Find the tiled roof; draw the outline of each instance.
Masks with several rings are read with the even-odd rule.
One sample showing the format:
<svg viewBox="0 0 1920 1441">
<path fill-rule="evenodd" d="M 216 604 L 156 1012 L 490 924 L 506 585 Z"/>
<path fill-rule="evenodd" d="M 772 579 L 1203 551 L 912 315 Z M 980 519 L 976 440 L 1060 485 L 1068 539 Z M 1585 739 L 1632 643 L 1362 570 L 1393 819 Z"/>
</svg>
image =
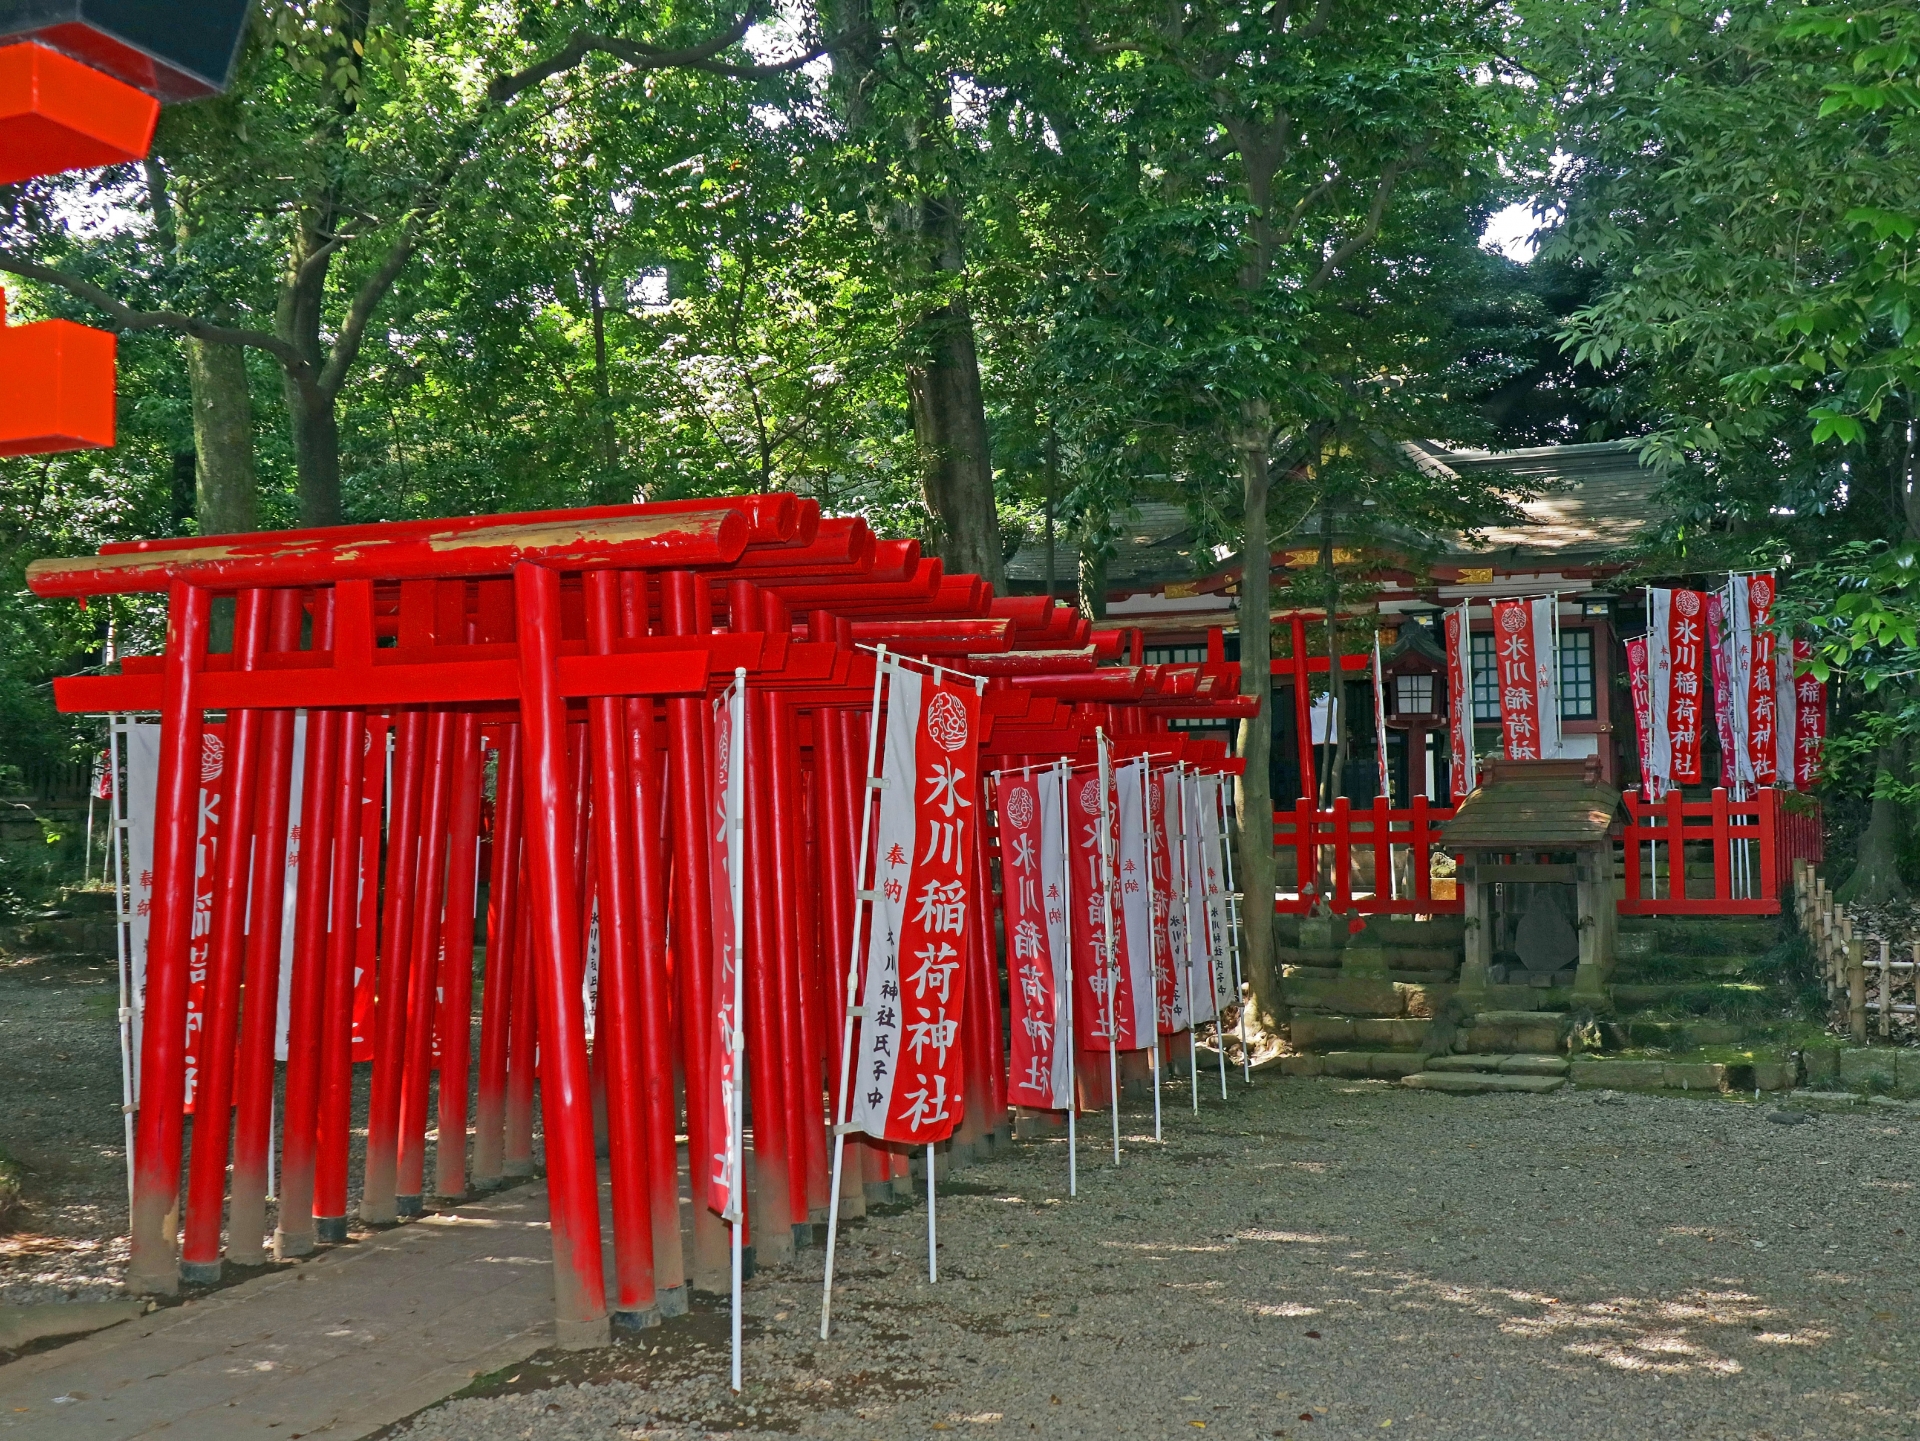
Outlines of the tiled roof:
<svg viewBox="0 0 1920 1441">
<path fill-rule="evenodd" d="M 1545 487 L 1543 494 L 1522 506 L 1531 523 L 1491 527 L 1481 534 L 1485 547 L 1471 547 L 1460 537 L 1448 547 L 1459 554 L 1515 549 L 1565 558 L 1577 553 L 1614 551 L 1636 542 L 1660 516 L 1653 495 L 1665 477 L 1640 464 L 1630 441 L 1534 447 L 1504 452 L 1453 449 L 1430 442 L 1408 445 L 1409 456 L 1430 474 L 1506 474 Z"/>
</svg>

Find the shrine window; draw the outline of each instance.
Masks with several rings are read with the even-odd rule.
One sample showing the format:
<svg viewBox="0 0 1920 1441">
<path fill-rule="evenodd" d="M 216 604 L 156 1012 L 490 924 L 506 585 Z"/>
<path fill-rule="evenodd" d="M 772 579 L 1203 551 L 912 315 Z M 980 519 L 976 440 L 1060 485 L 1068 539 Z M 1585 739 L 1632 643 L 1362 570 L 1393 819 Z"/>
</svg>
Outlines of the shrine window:
<svg viewBox="0 0 1920 1441">
<path fill-rule="evenodd" d="M 1471 636 L 1471 668 L 1473 719 L 1477 722 L 1498 722 L 1500 718 L 1493 636 L 1490 632 L 1478 632 Z"/>
<path fill-rule="evenodd" d="M 1563 719 L 1592 720 L 1596 715 L 1594 634 L 1590 629 L 1563 629 L 1560 637 L 1559 668 L 1560 709 Z"/>
</svg>

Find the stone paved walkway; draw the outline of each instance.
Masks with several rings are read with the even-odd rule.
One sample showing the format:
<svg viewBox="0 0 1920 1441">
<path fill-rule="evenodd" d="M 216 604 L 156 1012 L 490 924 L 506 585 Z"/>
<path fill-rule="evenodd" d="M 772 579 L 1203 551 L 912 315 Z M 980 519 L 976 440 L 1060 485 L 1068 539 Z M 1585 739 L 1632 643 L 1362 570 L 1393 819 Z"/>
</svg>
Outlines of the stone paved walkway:
<svg viewBox="0 0 1920 1441">
<path fill-rule="evenodd" d="M 80 1341 L 0 1367 L 0 1437 L 119 1441 L 166 1435 L 208 1441 L 315 1436 L 352 1441 L 461 1389 L 474 1376 L 515 1362 L 552 1343 L 552 1263 L 544 1186 L 532 1185 L 402 1227 L 185 1304 L 158 1310 Z"/>
</svg>

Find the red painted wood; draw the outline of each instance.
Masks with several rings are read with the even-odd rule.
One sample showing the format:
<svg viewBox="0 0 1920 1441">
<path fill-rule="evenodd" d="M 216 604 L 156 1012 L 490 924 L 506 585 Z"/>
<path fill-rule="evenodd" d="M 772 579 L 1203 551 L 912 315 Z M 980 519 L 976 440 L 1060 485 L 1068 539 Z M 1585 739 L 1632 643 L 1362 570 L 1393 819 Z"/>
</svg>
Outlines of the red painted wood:
<svg viewBox="0 0 1920 1441">
<path fill-rule="evenodd" d="M 0 186 L 75 169 L 127 163 L 147 155 L 160 109 L 159 101 L 118 79 L 40 44 L 0 42 Z"/>
</svg>

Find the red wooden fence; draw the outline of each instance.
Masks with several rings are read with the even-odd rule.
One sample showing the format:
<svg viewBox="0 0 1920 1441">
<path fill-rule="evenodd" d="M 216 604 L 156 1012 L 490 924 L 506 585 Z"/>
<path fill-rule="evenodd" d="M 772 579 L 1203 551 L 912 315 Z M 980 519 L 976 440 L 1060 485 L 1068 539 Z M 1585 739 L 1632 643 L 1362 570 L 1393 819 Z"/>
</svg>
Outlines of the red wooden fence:
<svg viewBox="0 0 1920 1441">
<path fill-rule="evenodd" d="M 1434 899 L 1429 869 L 1439 834 L 1432 828 L 1453 816 L 1453 808 L 1433 806 L 1425 797 L 1415 796 L 1409 807 L 1391 807 L 1380 797 L 1369 807 L 1354 810 L 1345 798 L 1336 799 L 1332 810 L 1317 810 L 1309 799 L 1299 799 L 1291 812 L 1275 810 L 1275 849 L 1294 852 L 1295 889 L 1276 896 L 1276 912 L 1299 914 L 1307 913 L 1320 897 L 1318 854 L 1325 852 L 1330 863 L 1330 886 L 1326 897 L 1334 914 L 1455 914 L 1463 908 L 1457 893 L 1446 899 Z M 1390 871 L 1404 878 L 1403 894 L 1395 896 L 1386 878 Z M 1381 853 L 1389 847 L 1406 860 L 1396 871 Z"/>
<path fill-rule="evenodd" d="M 1754 915 L 1779 913 L 1782 885 L 1789 884 L 1794 859 L 1822 860 L 1822 822 L 1818 801 L 1798 797 L 1783 805 L 1781 793 L 1766 789 L 1739 803 L 1717 788 L 1709 801 L 1686 801 L 1678 791 L 1656 804 L 1632 794 L 1625 797 L 1628 820 L 1622 836 L 1624 896 L 1617 906 L 1621 915 Z M 1328 810 L 1301 798 L 1291 811 L 1275 810 L 1275 843 L 1280 874 L 1275 910 L 1284 914 L 1306 914 L 1323 896 L 1334 914 L 1443 914 L 1460 912 L 1463 905 L 1453 885 L 1443 885 L 1444 899 L 1433 896 L 1432 853 L 1444 849 L 1437 827 L 1455 812 L 1416 796 L 1408 807 L 1390 807 L 1380 798 L 1360 809 L 1341 798 Z M 1686 855 L 1711 858 L 1711 875 L 1687 876 Z M 1675 895 L 1671 843 L 1680 838 L 1679 887 Z M 1388 847 L 1402 860 L 1397 868 L 1381 856 Z M 1386 882 L 1389 872 L 1400 878 L 1398 886 Z M 1291 888 L 1285 871 L 1291 853 Z"/>
<path fill-rule="evenodd" d="M 1623 835 L 1625 895 L 1618 907 L 1621 915 L 1744 915 L 1779 914 L 1783 884 L 1790 883 L 1793 859 L 1822 859 L 1822 828 L 1818 802 L 1807 801 L 1808 810 L 1786 810 L 1779 791 L 1766 788 L 1745 801 L 1732 801 L 1725 789 L 1716 788 L 1708 801 L 1686 801 L 1677 790 L 1658 802 L 1647 802 L 1634 792 L 1625 797 L 1629 820 Z M 1688 850 L 1697 860 L 1704 854 L 1711 857 L 1711 875 L 1688 875 Z"/>
</svg>

